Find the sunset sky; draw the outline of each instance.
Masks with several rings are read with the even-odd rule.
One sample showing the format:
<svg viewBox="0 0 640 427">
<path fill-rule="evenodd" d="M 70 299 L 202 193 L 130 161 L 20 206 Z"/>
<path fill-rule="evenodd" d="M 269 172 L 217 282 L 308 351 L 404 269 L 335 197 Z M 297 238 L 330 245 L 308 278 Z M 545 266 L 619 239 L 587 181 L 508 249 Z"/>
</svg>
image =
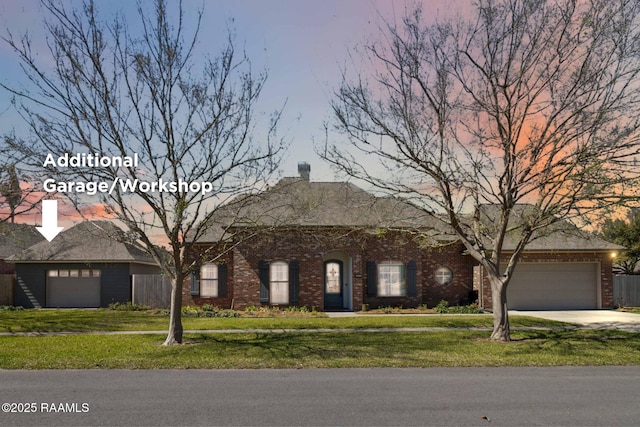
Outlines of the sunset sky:
<svg viewBox="0 0 640 427">
<path fill-rule="evenodd" d="M 359 44 L 376 36 L 382 20 L 400 20 L 407 6 L 412 7 L 415 1 L 381 0 L 184 0 L 186 18 L 192 20 L 197 9 L 204 5 L 204 15 L 199 48 L 214 57 L 225 41 L 227 24 L 233 19 L 237 35 L 237 46 L 244 46 L 256 72 L 266 68 L 269 76 L 259 107 L 266 113 L 273 111 L 286 103 L 280 133 L 292 142 L 281 168 L 284 176 L 297 175 L 297 161 L 306 161 L 311 164 L 311 179 L 318 181 L 332 181 L 340 178 L 314 154 L 312 141 L 324 141 L 323 122 L 330 119 L 329 102 L 340 81 L 343 67 L 353 68 L 354 61 L 349 58 L 349 50 Z M 48 53 L 42 28 L 43 12 L 38 0 L 0 0 L 0 30 L 4 37 L 7 28 L 16 36 L 27 32 L 32 36 L 34 49 L 46 61 Z M 12 109 L 10 94 L 0 89 L 0 128 L 4 134 L 14 129 L 18 137 L 25 134 L 24 126 Z M 3 41 L 0 45 L 1 80 L 5 83 L 24 82 L 15 55 Z M 95 2 L 106 17 L 119 10 L 123 10 L 130 25 L 138 22 L 134 0 L 102 1 Z M 463 0 L 424 0 L 425 13 L 433 17 L 454 12 L 467 2 Z M 64 0 L 64 5 L 81 3 Z"/>
</svg>

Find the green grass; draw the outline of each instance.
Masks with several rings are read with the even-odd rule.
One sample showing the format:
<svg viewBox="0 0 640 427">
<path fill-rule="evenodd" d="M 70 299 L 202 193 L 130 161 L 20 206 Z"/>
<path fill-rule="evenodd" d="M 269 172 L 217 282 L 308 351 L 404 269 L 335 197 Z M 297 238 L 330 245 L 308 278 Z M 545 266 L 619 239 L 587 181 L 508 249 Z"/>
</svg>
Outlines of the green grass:
<svg viewBox="0 0 640 427">
<path fill-rule="evenodd" d="M 511 327 L 560 328 L 512 331 L 513 343 L 496 343 L 488 340 L 489 332 L 462 328 L 491 327 L 492 315 L 432 315 L 428 316 L 361 316 L 341 318 L 308 317 L 242 318 L 183 318 L 185 330 L 254 329 L 298 329 L 296 333 L 186 333 L 184 345 L 163 348 L 164 335 L 160 334 L 122 335 L 14 336 L 0 337 L 0 369 L 126 368 L 131 369 L 200 368 L 318 368 L 341 367 L 531 366 L 578 365 L 613 365 L 640 364 L 640 334 L 612 331 L 562 329 L 563 323 L 519 316 L 511 317 Z M 0 332 L 89 332 L 94 331 L 167 330 L 168 318 L 143 312 L 99 310 L 25 310 L 0 312 Z M 397 328 L 401 327 L 434 327 L 461 328 L 457 330 L 423 332 L 338 332 L 340 328 Z M 312 328 L 336 329 L 335 332 L 305 332 Z"/>
<path fill-rule="evenodd" d="M 321 333 L 301 332 L 295 333 L 187 334 L 183 346 L 161 347 L 164 336 L 155 335 L 85 335 L 32 337 L 16 336 L 0 337 L 0 369 L 63 369 L 120 368 L 133 369 L 198 368 L 324 368 L 347 367 L 443 367 L 466 366 L 549 366 L 572 365 L 640 365 L 640 334 L 615 331 L 574 330 L 513 331 L 511 343 L 496 343 L 488 340 L 489 332 L 469 331 L 346 333 L 335 332 Z"/>
<path fill-rule="evenodd" d="M 340 318 L 315 317 L 231 318 L 183 318 L 183 326 L 186 330 L 227 329 L 275 329 L 346 328 L 447 327 L 458 328 L 481 327 L 492 327 L 492 315 L 440 315 L 418 316 L 363 316 Z M 38 310 L 0 311 L 0 332 L 79 332 L 102 331 L 127 331 L 136 330 L 145 331 L 168 330 L 168 317 L 139 312 L 100 310 L 87 310 L 67 309 L 65 310 Z M 548 320 L 513 315 L 510 326 L 545 327 L 563 326 L 567 324 Z"/>
<path fill-rule="evenodd" d="M 625 308 L 621 308 L 620 311 L 627 312 L 631 313 L 640 314 L 640 307 L 623 307 Z"/>
</svg>

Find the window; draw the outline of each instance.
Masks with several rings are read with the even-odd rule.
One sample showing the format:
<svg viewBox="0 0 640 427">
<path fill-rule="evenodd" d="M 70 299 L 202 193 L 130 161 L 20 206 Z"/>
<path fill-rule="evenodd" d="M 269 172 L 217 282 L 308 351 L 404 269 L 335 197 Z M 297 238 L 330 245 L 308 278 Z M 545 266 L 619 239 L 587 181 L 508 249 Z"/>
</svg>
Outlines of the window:
<svg viewBox="0 0 640 427">
<path fill-rule="evenodd" d="M 435 279 L 438 284 L 442 285 L 446 285 L 450 283 L 451 283 L 453 276 L 452 272 L 449 268 L 445 267 L 441 267 L 436 270 L 435 275 Z"/>
<path fill-rule="evenodd" d="M 326 271 L 325 284 L 326 282 L 325 291 L 326 294 L 341 294 L 341 264 L 337 262 L 327 262 L 325 269 Z"/>
<path fill-rule="evenodd" d="M 275 262 L 270 264 L 270 278 L 269 282 L 270 290 L 269 288 L 270 304 L 289 304 L 289 270 L 287 262 Z"/>
<path fill-rule="evenodd" d="M 406 296 L 406 275 L 405 264 L 398 262 L 383 262 L 378 265 L 378 284 L 377 295 L 383 297 L 402 296 Z"/>
<path fill-rule="evenodd" d="M 200 269 L 200 297 L 218 297 L 218 265 L 214 264 L 203 264 Z"/>
<path fill-rule="evenodd" d="M 65 269 L 58 270 L 47 270 L 47 277 L 70 277 L 74 278 L 85 277 L 92 277 L 96 278 L 101 276 L 101 270 L 81 270 L 71 269 L 73 270 Z"/>
</svg>

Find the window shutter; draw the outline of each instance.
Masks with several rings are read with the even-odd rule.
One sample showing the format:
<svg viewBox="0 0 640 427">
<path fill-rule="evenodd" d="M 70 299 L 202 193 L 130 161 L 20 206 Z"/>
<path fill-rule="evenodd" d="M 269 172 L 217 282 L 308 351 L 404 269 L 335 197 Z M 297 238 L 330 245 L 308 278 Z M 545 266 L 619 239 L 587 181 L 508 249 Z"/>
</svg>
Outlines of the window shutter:
<svg viewBox="0 0 640 427">
<path fill-rule="evenodd" d="M 295 260 L 291 260 L 289 264 L 289 297 L 291 305 L 295 305 L 299 303 L 299 261 Z"/>
<path fill-rule="evenodd" d="M 373 297 L 377 296 L 377 267 L 376 263 L 372 261 L 367 261 L 367 294 L 369 297 Z"/>
<path fill-rule="evenodd" d="M 259 262 L 259 269 L 260 291 L 260 303 L 269 303 L 269 263 L 265 260 Z"/>
<path fill-rule="evenodd" d="M 407 265 L 407 288 L 408 296 L 411 297 L 417 296 L 417 265 L 415 261 L 410 261 Z"/>
<path fill-rule="evenodd" d="M 198 273 L 195 271 L 191 273 L 191 296 L 199 296 L 200 292 L 199 287 L 199 280 Z"/>
<path fill-rule="evenodd" d="M 218 297 L 227 297 L 227 264 L 219 264 L 218 267 Z"/>
</svg>

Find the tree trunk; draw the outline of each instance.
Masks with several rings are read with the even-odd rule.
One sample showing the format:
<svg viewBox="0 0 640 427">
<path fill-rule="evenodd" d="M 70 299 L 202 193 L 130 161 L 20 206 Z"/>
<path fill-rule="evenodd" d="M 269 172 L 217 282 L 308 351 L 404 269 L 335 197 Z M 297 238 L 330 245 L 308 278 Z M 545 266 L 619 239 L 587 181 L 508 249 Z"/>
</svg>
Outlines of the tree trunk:
<svg viewBox="0 0 640 427">
<path fill-rule="evenodd" d="M 167 337 L 163 345 L 165 346 L 169 346 L 182 343 L 183 329 L 181 318 L 182 298 L 182 277 L 178 274 L 172 282 L 171 300 L 169 329 Z"/>
<path fill-rule="evenodd" d="M 506 288 L 507 290 L 507 281 L 502 277 L 491 277 L 490 274 L 489 281 L 491 286 L 492 296 L 493 320 L 493 330 L 490 339 L 494 341 L 501 341 L 505 342 L 510 341 L 510 330 L 508 314 Z"/>
</svg>

